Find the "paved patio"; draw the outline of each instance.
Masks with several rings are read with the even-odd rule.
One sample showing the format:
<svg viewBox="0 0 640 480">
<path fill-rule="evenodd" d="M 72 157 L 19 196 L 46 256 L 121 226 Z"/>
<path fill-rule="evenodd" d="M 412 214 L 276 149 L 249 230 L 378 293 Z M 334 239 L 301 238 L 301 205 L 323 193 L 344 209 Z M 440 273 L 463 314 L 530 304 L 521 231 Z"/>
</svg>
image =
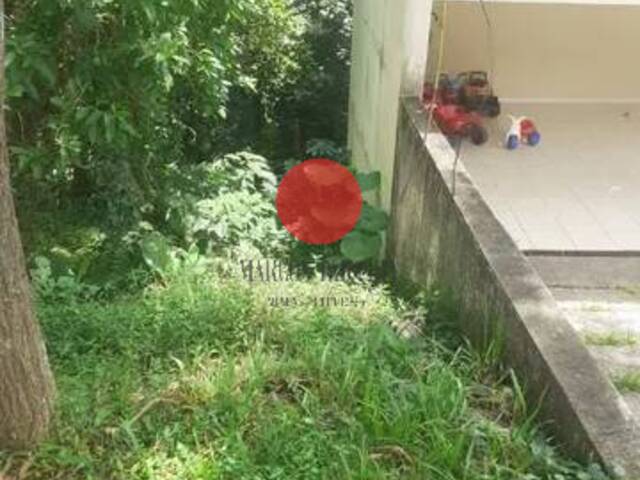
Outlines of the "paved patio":
<svg viewBox="0 0 640 480">
<path fill-rule="evenodd" d="M 461 159 L 481 192 L 521 250 L 600 252 L 640 252 L 640 104 L 523 104 L 503 105 L 504 116 L 486 123 L 490 133 L 490 141 L 479 148 L 464 141 L 461 151 Z M 515 151 L 505 150 L 503 143 L 509 114 L 532 116 L 542 134 L 542 143 L 535 148 L 524 146 Z"/>
</svg>

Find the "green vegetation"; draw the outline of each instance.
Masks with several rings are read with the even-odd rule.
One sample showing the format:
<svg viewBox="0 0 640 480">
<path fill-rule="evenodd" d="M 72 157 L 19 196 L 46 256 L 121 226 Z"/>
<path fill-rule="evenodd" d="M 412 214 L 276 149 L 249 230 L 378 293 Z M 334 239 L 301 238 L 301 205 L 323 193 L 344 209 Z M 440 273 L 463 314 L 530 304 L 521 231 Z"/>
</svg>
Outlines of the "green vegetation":
<svg viewBox="0 0 640 480">
<path fill-rule="evenodd" d="M 433 296 L 385 280 L 393 277 L 379 260 L 388 215 L 368 203 L 354 232 L 334 246 L 313 246 L 297 244 L 279 225 L 274 210 L 275 187 L 285 170 L 306 157 L 328 157 L 349 166 L 345 144 L 351 14 L 348 0 L 26 0 L 6 0 L 8 103 L 7 115 L 13 183 L 37 307 L 57 385 L 56 419 L 49 440 L 32 452 L 0 452 L 0 477 L 47 479 L 443 479 L 604 480 L 598 467 L 585 468 L 562 458 L 536 428 L 534 411 L 527 407 L 515 375 L 498 369 L 494 351 L 474 353 L 451 327 L 456 310 Z M 284 283 L 247 283 L 238 260 L 266 258 L 290 261 L 301 268 L 302 278 Z M 374 172 L 355 172 L 362 189 L 374 195 L 381 178 Z M 351 274 L 341 281 L 322 281 L 319 274 L 325 266 Z M 415 335 L 406 338 L 408 320 Z"/>
<path fill-rule="evenodd" d="M 640 372 L 628 372 L 614 377 L 614 384 L 619 391 L 623 393 L 640 393 Z"/>
<path fill-rule="evenodd" d="M 588 345 L 597 346 L 628 347 L 635 346 L 638 344 L 639 340 L 637 336 L 629 332 L 616 332 L 592 333 L 594 332 L 585 334 L 585 341 Z"/>
<path fill-rule="evenodd" d="M 7 34 L 7 119 L 15 185 L 22 209 L 54 205 L 59 207 L 75 206 L 78 200 L 95 207 L 115 227 L 129 226 L 149 217 L 163 218 L 163 181 L 169 165 L 185 167 L 211 161 L 230 152 L 251 150 L 271 159 L 273 168 L 280 174 L 289 160 L 302 157 L 307 144 L 317 138 L 330 138 L 342 144 L 346 134 L 350 33 L 350 9 L 348 0 L 315 0 L 304 2 L 289 0 L 195 0 L 158 2 L 147 0 L 33 0 L 6 2 Z"/>
<path fill-rule="evenodd" d="M 193 168 L 175 170 L 166 188 L 172 214 L 160 230 L 146 223 L 127 234 L 128 242 L 106 249 L 122 260 L 120 285 L 112 269 L 108 280 L 89 282 L 92 265 L 103 265 L 105 255 L 94 246 L 108 236 L 72 222 L 52 239 L 74 239 L 74 248 L 55 247 L 35 257 L 32 275 L 41 320 L 58 388 L 57 412 L 50 440 L 30 454 L 0 454 L 7 474 L 28 473 L 29 478 L 204 479 L 383 478 L 604 480 L 598 467 L 585 468 L 561 458 L 537 430 L 533 410 L 529 410 L 514 374 L 499 372 L 493 350 L 474 354 L 451 327 L 455 308 L 433 295 L 416 295 L 398 284 L 393 287 L 407 298 L 394 297 L 387 286 L 361 272 L 344 281 L 324 281 L 315 274 L 325 260 L 335 266 L 337 246 L 313 249 L 293 243 L 275 222 L 271 197 L 275 178 L 262 157 L 237 153 Z M 262 259 L 265 255 L 304 262 L 310 277 L 288 282 L 247 282 L 240 259 Z M 365 271 L 374 264 L 352 265 L 342 256 L 342 265 Z M 404 338 L 408 320 L 420 335 Z"/>
<path fill-rule="evenodd" d="M 429 334 L 405 341 L 389 325 L 413 309 L 395 304 L 384 288 L 362 278 L 353 283 L 311 281 L 250 285 L 236 275 L 237 264 L 221 261 L 203 272 L 188 266 L 165 280 L 167 286 L 153 285 L 142 294 L 109 302 L 61 300 L 41 302 L 39 310 L 58 384 L 58 413 L 52 438 L 30 457 L 12 456 L 13 472 L 29 461 L 29 478 L 225 479 L 324 478 L 551 479 L 599 479 L 605 477 L 561 460 L 536 430 L 513 377 L 496 378 L 476 354 L 452 344 L 447 345 Z M 314 306 L 312 301 L 329 297 L 347 297 L 363 303 L 333 308 Z M 273 297 L 307 299 L 296 306 L 272 308 Z M 426 320 L 438 321 L 435 308 Z"/>
<path fill-rule="evenodd" d="M 498 369 L 491 349 L 481 354 L 471 351 L 451 327 L 455 308 L 432 295 L 416 295 L 397 283 L 393 290 L 404 293 L 405 299 L 391 295 L 387 286 L 361 272 L 344 281 L 323 281 L 316 274 L 325 262 L 365 273 L 376 263 L 353 264 L 338 256 L 338 246 L 306 248 L 292 242 L 274 220 L 272 196 L 275 178 L 264 158 L 244 153 L 224 156 L 214 163 L 173 170 L 164 183 L 170 214 L 160 228 L 143 222 L 117 248 L 106 241 L 113 232 L 88 227 L 84 217 L 65 225 L 53 216 L 48 237 L 37 242 L 32 272 L 39 313 L 58 387 L 57 413 L 50 440 L 30 454 L 0 454 L 6 474 L 28 473 L 29 478 L 224 479 L 328 478 L 551 479 L 604 480 L 598 467 L 585 468 L 561 458 L 538 431 L 515 377 Z M 303 262 L 310 277 L 288 282 L 246 282 L 240 259 L 260 259 L 266 256 Z M 407 338 L 394 330 L 409 321 L 423 334 Z M 109 267 L 105 255 L 112 255 L 118 270 Z"/>
</svg>

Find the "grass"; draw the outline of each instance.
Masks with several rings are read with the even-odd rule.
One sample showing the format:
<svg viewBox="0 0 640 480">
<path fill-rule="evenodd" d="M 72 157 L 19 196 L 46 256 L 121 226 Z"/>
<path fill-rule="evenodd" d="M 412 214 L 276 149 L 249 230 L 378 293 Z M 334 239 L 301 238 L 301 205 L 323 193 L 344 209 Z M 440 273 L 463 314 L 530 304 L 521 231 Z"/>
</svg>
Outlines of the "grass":
<svg viewBox="0 0 640 480">
<path fill-rule="evenodd" d="M 614 380 L 614 384 L 619 391 L 623 393 L 640 393 L 640 372 L 628 372 L 617 376 Z"/>
<path fill-rule="evenodd" d="M 512 374 L 501 378 L 481 361 L 482 356 L 430 334 L 405 340 L 389 326 L 404 313 L 382 287 L 374 287 L 365 280 L 351 284 L 311 281 L 277 285 L 248 285 L 240 281 L 212 276 L 195 279 L 185 276 L 162 287 L 150 288 L 143 294 L 109 303 L 64 301 L 41 304 L 39 309 L 58 386 L 58 413 L 50 440 L 31 455 L 0 455 L 0 472 L 4 462 L 10 475 L 22 470 L 32 479 L 280 479 L 509 479 L 603 479 L 604 475 L 561 458 L 536 429 Z M 313 304 L 326 296 L 347 297 L 362 301 L 342 307 L 323 308 Z M 272 308 L 273 298 L 290 298 L 289 307 Z"/>
<path fill-rule="evenodd" d="M 639 340 L 637 336 L 629 332 L 612 332 L 596 333 L 592 332 L 585 335 L 585 341 L 588 345 L 595 346 L 627 347 L 638 346 Z"/>
</svg>

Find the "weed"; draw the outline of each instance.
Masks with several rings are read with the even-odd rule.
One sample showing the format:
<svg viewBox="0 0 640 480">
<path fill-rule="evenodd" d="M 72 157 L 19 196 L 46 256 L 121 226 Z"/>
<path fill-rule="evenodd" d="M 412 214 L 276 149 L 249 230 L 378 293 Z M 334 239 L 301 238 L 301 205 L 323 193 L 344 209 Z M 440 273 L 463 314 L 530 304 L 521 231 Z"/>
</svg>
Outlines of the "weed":
<svg viewBox="0 0 640 480">
<path fill-rule="evenodd" d="M 637 371 L 633 372 L 628 372 L 624 374 L 618 376 L 614 378 L 614 384 L 619 391 L 623 393 L 640 393 L 640 372 Z"/>
<path fill-rule="evenodd" d="M 585 335 L 585 341 L 587 345 L 596 346 L 627 347 L 636 346 L 640 342 L 637 336 L 629 332 L 612 332 L 598 333 L 592 332 Z"/>
</svg>

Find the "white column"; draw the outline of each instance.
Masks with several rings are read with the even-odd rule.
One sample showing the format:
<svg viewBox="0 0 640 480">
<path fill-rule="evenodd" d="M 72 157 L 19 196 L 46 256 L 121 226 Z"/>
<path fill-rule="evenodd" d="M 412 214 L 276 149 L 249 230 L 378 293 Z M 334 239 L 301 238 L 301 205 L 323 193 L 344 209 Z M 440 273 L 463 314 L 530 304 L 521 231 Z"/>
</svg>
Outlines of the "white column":
<svg viewBox="0 0 640 480">
<path fill-rule="evenodd" d="M 406 3 L 404 26 L 404 55 L 405 61 L 403 67 L 403 74 L 401 90 L 402 95 L 406 95 L 421 96 L 427 62 L 429 35 L 431 24 L 431 16 L 433 5 L 433 0 L 404 0 L 400 3 Z"/>
<path fill-rule="evenodd" d="M 421 95 L 427 57 L 432 0 L 354 0 L 354 22 L 349 122 L 349 144 L 354 162 L 362 171 L 380 171 L 383 178 L 379 201 L 384 208 L 390 208 L 392 178 L 394 162 L 399 99 L 401 95 Z"/>
</svg>

